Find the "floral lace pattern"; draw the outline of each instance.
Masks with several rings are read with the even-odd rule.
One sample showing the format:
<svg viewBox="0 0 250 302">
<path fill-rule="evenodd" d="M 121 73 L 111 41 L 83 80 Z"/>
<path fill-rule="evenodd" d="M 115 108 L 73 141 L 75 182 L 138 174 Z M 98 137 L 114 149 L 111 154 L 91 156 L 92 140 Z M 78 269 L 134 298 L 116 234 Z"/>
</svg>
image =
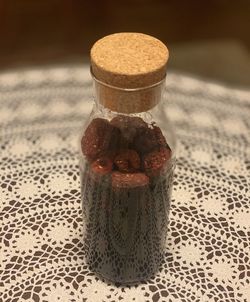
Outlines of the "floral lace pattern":
<svg viewBox="0 0 250 302">
<path fill-rule="evenodd" d="M 61 67 L 4 73 L 0 75 L 0 127 L 1 131 L 0 170 L 0 300 L 4 302 L 47 302 L 110 301 L 219 302 L 248 302 L 250 298 L 250 211 L 249 207 L 250 151 L 250 91 L 229 88 L 173 73 L 168 73 L 166 97 L 168 115 L 174 124 L 178 139 L 177 162 L 175 174 L 165 257 L 159 273 L 152 279 L 137 286 L 125 287 L 104 282 L 89 271 L 84 259 L 82 214 L 81 209 L 77 141 L 81 125 L 92 107 L 91 83 L 87 67 Z"/>
</svg>

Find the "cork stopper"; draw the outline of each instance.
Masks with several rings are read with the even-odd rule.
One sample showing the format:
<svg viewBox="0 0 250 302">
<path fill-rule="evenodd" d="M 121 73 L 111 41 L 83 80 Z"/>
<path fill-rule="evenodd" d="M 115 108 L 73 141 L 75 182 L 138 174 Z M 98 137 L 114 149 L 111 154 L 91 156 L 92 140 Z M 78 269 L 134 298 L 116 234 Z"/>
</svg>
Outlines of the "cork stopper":
<svg viewBox="0 0 250 302">
<path fill-rule="evenodd" d="M 169 55 L 167 47 L 159 40 L 146 34 L 138 33 L 117 33 L 105 37 L 97 41 L 93 46 L 91 50 L 91 66 L 94 77 L 99 81 L 106 84 L 99 87 L 99 100 L 105 107 L 117 112 L 128 113 L 140 112 L 149 110 L 157 104 L 155 88 L 146 88 L 146 87 L 155 85 L 164 79 L 166 74 L 166 67 Z M 134 92 L 131 91 L 133 88 Z"/>
</svg>

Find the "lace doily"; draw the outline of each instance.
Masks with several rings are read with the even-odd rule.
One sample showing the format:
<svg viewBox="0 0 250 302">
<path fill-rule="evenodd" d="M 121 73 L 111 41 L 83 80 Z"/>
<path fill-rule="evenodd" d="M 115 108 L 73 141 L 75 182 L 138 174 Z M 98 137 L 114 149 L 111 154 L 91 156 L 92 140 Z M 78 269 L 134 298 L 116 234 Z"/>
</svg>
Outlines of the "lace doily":
<svg viewBox="0 0 250 302">
<path fill-rule="evenodd" d="M 0 107 L 1 147 L 0 156 L 1 172 L 0 195 L 0 301 L 7 302 L 65 301 L 69 302 L 88 301 L 110 301 L 142 302 L 147 301 L 182 302 L 250 302 L 250 232 L 249 186 L 250 172 L 250 93 L 246 90 L 232 89 L 173 73 L 169 73 L 167 80 L 166 99 L 168 115 L 174 124 L 178 139 L 177 166 L 175 172 L 168 238 L 166 246 L 165 262 L 154 279 L 137 286 L 125 287 L 105 283 L 88 270 L 84 260 L 82 216 L 81 212 L 77 141 L 81 127 L 92 106 L 92 88 L 88 69 L 84 67 L 63 67 L 12 72 L 0 74 Z"/>
</svg>

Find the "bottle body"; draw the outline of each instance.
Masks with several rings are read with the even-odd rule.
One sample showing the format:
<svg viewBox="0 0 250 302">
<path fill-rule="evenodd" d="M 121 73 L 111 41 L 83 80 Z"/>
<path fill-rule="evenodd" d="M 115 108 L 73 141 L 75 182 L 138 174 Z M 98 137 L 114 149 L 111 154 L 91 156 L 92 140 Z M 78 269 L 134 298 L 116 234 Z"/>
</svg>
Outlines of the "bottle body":
<svg viewBox="0 0 250 302">
<path fill-rule="evenodd" d="M 82 207 L 83 211 L 85 228 L 85 242 L 86 260 L 91 270 L 114 282 L 127 283 L 135 283 L 150 278 L 158 269 L 164 253 L 171 194 L 172 181 L 175 162 L 175 139 L 161 102 L 150 110 L 144 112 L 129 114 L 122 114 L 105 108 L 99 101 L 98 89 L 96 89 L 97 94 L 96 103 L 90 116 L 82 131 L 81 140 L 80 171 L 81 181 Z M 162 83 L 157 87 L 151 88 L 146 94 L 150 93 L 161 99 L 164 84 Z M 135 91 L 128 91 L 131 95 L 135 96 Z"/>
</svg>

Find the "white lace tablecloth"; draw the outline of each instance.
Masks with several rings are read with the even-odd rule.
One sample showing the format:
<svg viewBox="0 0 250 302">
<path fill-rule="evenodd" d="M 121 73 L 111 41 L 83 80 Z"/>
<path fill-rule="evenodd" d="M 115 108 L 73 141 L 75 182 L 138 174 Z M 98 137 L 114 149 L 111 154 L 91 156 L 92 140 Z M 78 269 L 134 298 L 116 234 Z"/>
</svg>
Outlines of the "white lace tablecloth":
<svg viewBox="0 0 250 302">
<path fill-rule="evenodd" d="M 84 261 L 83 230 L 80 197 L 77 140 L 81 126 L 92 105 L 92 88 L 88 68 L 81 66 L 30 70 L 4 73 L 0 74 L 0 169 L 1 173 L 0 194 L 0 302 L 28 301 L 67 302 L 89 301 L 94 302 L 110 301 L 141 302 L 147 301 L 184 302 L 250 302 L 250 216 L 249 203 L 250 155 L 250 91 L 233 89 L 172 73 L 167 76 L 166 109 L 175 126 L 178 140 L 177 164 L 174 183 L 168 237 L 164 264 L 155 278 L 138 286 L 126 287 L 105 283 L 89 271 Z"/>
</svg>

